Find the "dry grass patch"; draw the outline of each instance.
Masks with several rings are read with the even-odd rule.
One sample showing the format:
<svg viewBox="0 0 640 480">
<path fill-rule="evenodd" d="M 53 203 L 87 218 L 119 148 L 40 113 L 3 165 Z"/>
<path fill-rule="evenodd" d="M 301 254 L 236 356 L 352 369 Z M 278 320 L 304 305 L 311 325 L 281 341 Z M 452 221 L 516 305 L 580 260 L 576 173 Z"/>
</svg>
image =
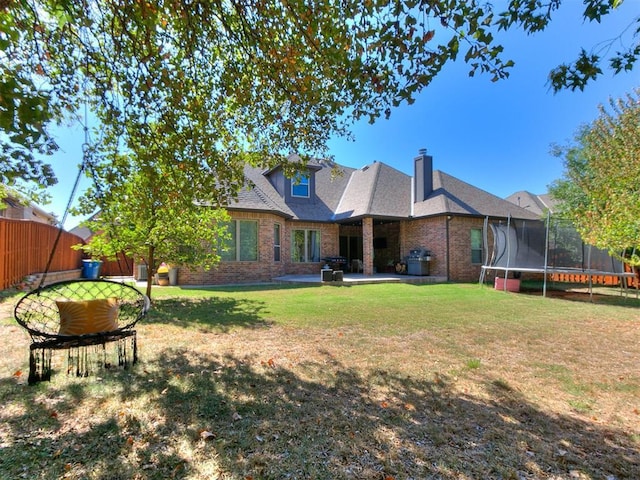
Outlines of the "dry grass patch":
<svg viewBox="0 0 640 480">
<path fill-rule="evenodd" d="M 375 285 L 354 287 L 265 288 L 193 290 L 163 289 L 148 320 L 139 326 L 139 338 L 142 363 L 128 371 L 110 371 L 82 380 L 56 373 L 52 382 L 29 387 L 16 371 L 26 369 L 28 338 L 7 319 L 0 323 L 0 332 L 5 340 L 0 347 L 0 473 L 1 478 L 196 479 L 640 479 L 640 381 L 638 363 L 640 356 L 640 303 L 634 299 L 592 303 L 497 292 L 472 285 Z"/>
</svg>

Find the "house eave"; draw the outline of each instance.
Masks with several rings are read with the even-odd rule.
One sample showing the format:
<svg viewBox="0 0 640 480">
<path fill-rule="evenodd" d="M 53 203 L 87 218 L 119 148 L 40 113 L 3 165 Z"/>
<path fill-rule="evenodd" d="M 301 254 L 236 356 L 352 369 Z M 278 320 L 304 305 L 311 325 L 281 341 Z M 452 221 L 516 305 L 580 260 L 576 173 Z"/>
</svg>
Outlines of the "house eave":
<svg viewBox="0 0 640 480">
<path fill-rule="evenodd" d="M 266 209 L 239 207 L 233 207 L 229 206 L 224 208 L 228 211 L 240 212 L 257 213 L 265 213 L 275 215 L 287 219 L 295 219 L 292 215 L 279 211 L 270 209 Z"/>
<path fill-rule="evenodd" d="M 489 214 L 478 213 L 446 212 L 439 212 L 430 214 L 408 217 L 407 220 L 417 220 L 440 217 L 453 217 L 476 218 L 483 219 L 487 217 L 494 219 L 507 219 L 510 217 L 513 219 L 533 221 L 541 219 L 538 217 L 519 217 L 508 213 L 504 214 L 497 214 L 493 213 Z"/>
</svg>

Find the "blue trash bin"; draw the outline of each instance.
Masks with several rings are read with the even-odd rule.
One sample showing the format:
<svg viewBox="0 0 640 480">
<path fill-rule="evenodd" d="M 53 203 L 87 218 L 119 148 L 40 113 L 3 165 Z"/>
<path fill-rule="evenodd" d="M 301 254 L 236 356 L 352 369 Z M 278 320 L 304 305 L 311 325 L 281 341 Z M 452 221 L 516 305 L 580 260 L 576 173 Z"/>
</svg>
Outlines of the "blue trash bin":
<svg viewBox="0 0 640 480">
<path fill-rule="evenodd" d="M 82 274 L 83 278 L 94 279 L 99 278 L 100 269 L 102 261 L 96 260 L 83 260 Z"/>
</svg>

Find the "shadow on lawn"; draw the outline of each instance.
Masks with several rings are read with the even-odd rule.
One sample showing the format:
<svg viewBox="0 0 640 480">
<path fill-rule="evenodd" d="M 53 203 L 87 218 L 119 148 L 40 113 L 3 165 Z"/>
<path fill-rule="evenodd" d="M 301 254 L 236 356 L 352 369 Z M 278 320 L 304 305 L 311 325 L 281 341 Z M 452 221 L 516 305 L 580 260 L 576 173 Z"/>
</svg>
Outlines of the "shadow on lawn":
<svg viewBox="0 0 640 480">
<path fill-rule="evenodd" d="M 0 381 L 2 411 L 0 470 L 11 478 L 26 478 L 163 479 L 167 478 L 284 479 L 459 479 L 608 478 L 620 480 L 640 478 L 640 452 L 632 434 L 572 416 L 549 416 L 502 382 L 486 379 L 491 388 L 489 400 L 458 393 L 448 378 L 439 376 L 429 379 L 403 378 L 381 370 L 366 376 L 339 363 L 327 353 L 322 361 L 280 365 L 251 357 L 206 355 L 185 350 L 164 351 L 155 359 L 127 372 L 108 373 L 100 383 L 89 379 L 29 388 L 6 379 Z M 110 402 L 119 395 L 122 408 L 110 414 L 99 405 Z M 93 418 L 83 418 L 83 402 L 98 403 Z"/>
<path fill-rule="evenodd" d="M 640 305 L 640 300 L 637 289 L 629 288 L 625 291 L 617 287 L 608 287 L 596 286 L 590 295 L 588 287 L 583 284 L 556 284 L 547 287 L 546 294 L 547 298 L 564 300 L 583 303 L 590 303 L 632 308 L 637 309 Z M 519 293 L 534 296 L 543 296 L 543 291 L 542 283 L 534 282 L 526 282 L 522 287 Z"/>
<path fill-rule="evenodd" d="M 219 285 L 193 285 L 177 286 L 177 288 L 186 292 L 200 291 L 205 292 L 225 291 L 238 292 L 242 291 L 243 292 L 266 291 L 273 290 L 288 290 L 309 288 L 309 284 L 299 283 L 301 284 L 287 283 L 257 283 L 255 284 L 241 284 Z"/>
<path fill-rule="evenodd" d="M 182 298 L 160 299 L 155 300 L 152 309 L 144 320 L 145 324 L 163 323 L 183 327 L 196 327 L 224 332 L 233 327 L 254 327 L 268 325 L 263 318 L 266 307 L 265 303 L 250 300 L 221 297 L 208 297 L 206 298 Z"/>
</svg>

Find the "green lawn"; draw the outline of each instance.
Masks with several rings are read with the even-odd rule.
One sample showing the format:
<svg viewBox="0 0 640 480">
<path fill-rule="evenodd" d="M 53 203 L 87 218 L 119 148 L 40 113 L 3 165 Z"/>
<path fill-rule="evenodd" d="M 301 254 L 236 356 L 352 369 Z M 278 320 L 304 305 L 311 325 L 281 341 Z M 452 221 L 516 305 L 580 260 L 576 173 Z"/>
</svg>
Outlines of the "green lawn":
<svg viewBox="0 0 640 480">
<path fill-rule="evenodd" d="M 640 479 L 640 300 L 616 295 L 596 295 L 592 304 L 584 293 L 545 298 L 538 294 L 510 294 L 472 284 L 434 285 L 385 284 L 335 287 L 156 288 L 152 313 L 138 328 L 140 363 L 132 369 L 99 372 L 96 376 L 80 379 L 64 375 L 65 353 L 56 352 L 57 371 L 52 382 L 26 386 L 28 336 L 11 320 L 9 307 L 0 316 L 0 416 L 0 478 L 183 479 L 584 479 Z M 15 298 L 5 296 L 5 308 Z"/>
</svg>

